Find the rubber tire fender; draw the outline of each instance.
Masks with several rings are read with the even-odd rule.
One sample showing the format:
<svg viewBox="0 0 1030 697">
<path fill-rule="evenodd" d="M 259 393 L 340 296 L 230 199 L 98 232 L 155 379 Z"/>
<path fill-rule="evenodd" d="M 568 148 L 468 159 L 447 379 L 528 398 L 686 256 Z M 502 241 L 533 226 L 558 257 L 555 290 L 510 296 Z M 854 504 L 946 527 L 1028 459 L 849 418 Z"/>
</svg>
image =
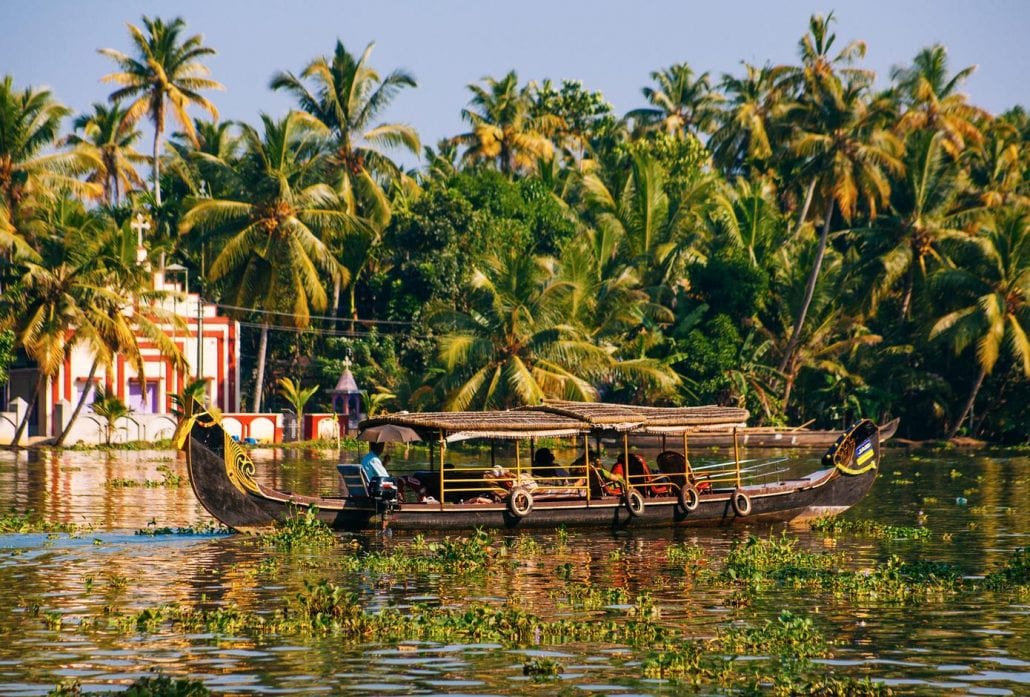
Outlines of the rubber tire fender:
<svg viewBox="0 0 1030 697">
<path fill-rule="evenodd" d="M 638 517 L 644 512 L 645 504 L 642 494 L 635 489 L 629 489 L 623 497 L 623 502 L 631 517 Z"/>
<path fill-rule="evenodd" d="M 745 517 L 751 513 L 752 507 L 751 499 L 744 493 L 738 489 L 733 492 L 731 499 L 731 505 L 735 514 L 739 517 Z"/>
<path fill-rule="evenodd" d="M 678 505 L 682 511 L 688 513 L 697 509 L 700 503 L 700 498 L 698 490 L 693 484 L 687 483 L 678 490 Z"/>
<path fill-rule="evenodd" d="M 526 516 L 532 511 L 534 503 L 532 493 L 524 487 L 516 486 L 510 492 L 507 501 L 507 507 L 509 512 L 515 517 L 520 519 Z"/>
</svg>

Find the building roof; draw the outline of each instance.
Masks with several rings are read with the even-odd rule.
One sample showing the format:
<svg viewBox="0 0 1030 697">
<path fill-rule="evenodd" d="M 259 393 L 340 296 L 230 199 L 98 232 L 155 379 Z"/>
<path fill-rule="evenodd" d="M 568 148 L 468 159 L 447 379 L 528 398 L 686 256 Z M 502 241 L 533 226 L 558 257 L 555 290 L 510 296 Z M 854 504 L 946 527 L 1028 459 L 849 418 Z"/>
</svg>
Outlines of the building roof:
<svg viewBox="0 0 1030 697">
<path fill-rule="evenodd" d="M 335 394 L 357 394 L 361 392 L 349 368 L 344 369 L 332 393 Z"/>
</svg>

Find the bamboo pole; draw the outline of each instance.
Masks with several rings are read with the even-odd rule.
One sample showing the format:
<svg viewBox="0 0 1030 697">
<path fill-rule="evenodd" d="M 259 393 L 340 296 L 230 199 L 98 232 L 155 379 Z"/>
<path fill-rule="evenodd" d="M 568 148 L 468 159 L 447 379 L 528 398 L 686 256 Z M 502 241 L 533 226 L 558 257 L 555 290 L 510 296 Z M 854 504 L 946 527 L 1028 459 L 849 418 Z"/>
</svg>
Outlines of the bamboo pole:
<svg viewBox="0 0 1030 697">
<path fill-rule="evenodd" d="M 623 466 L 624 468 L 623 475 L 626 482 L 626 487 L 627 491 L 623 491 L 627 496 L 629 492 L 628 490 L 632 488 L 630 477 L 628 439 L 628 431 L 623 431 L 623 447 L 624 451 L 623 456 Z"/>
<path fill-rule="evenodd" d="M 587 505 L 589 508 L 590 502 L 591 464 L 589 454 L 589 434 L 584 434 L 584 468 L 586 487 L 586 495 Z"/>
<path fill-rule="evenodd" d="M 440 499 L 439 504 L 441 512 L 444 510 L 445 494 L 444 461 L 444 456 L 445 442 L 443 430 L 440 430 L 440 437 L 439 461 L 440 481 Z"/>
<path fill-rule="evenodd" d="M 734 427 L 733 431 L 734 455 L 736 474 L 736 485 L 738 489 L 741 487 L 741 473 L 739 453 L 738 428 Z"/>
<path fill-rule="evenodd" d="M 686 487 L 690 482 L 692 474 L 692 469 L 689 461 L 688 448 L 688 438 L 686 430 L 682 431 L 682 440 L 684 463 L 684 477 L 683 486 Z"/>
</svg>

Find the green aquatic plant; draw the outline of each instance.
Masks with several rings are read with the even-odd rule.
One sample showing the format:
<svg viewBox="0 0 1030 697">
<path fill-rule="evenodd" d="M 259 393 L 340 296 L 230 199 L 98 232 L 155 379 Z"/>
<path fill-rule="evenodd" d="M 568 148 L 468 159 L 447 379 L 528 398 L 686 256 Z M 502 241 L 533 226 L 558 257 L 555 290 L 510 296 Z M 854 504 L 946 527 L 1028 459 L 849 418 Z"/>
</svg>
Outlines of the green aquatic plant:
<svg viewBox="0 0 1030 697">
<path fill-rule="evenodd" d="M 260 539 L 265 545 L 282 549 L 291 549 L 301 547 L 322 547 L 335 546 L 338 542 L 338 538 L 331 528 L 321 521 L 317 516 L 317 508 L 309 507 L 301 513 L 297 509 L 286 521 L 277 521 L 272 531 L 261 534 Z"/>
<path fill-rule="evenodd" d="M 707 559 L 708 551 L 704 548 L 698 545 L 676 544 L 671 544 L 666 549 L 666 557 L 669 563 L 679 565 L 686 565 L 707 564 Z"/>
<path fill-rule="evenodd" d="M 771 694 L 777 697 L 794 697 L 799 694 L 809 697 L 892 697 L 895 693 L 893 689 L 883 683 L 873 681 L 867 678 L 861 680 L 848 677 L 839 677 L 831 675 L 798 675 L 788 671 L 777 672 L 771 688 L 765 683 L 750 685 L 752 694 Z"/>
<path fill-rule="evenodd" d="M 151 479 L 137 480 L 118 478 L 109 480 L 104 484 L 109 488 L 178 488 L 189 482 L 184 475 L 179 475 L 172 471 L 168 465 L 160 465 L 157 470 L 163 475 L 161 480 L 149 480 Z"/>
<path fill-rule="evenodd" d="M 1004 567 L 985 576 L 981 583 L 982 587 L 989 590 L 1006 590 L 1015 589 L 1020 590 L 1021 594 L 1030 594 L 1030 548 L 1020 548 L 1015 551 Z"/>
<path fill-rule="evenodd" d="M 628 605 L 631 600 L 630 593 L 623 588 L 617 587 L 608 588 L 596 586 L 585 582 L 570 582 L 561 588 L 553 590 L 549 594 L 558 601 L 559 606 L 585 610 L 599 610 L 614 605 Z"/>
<path fill-rule="evenodd" d="M 230 534 L 232 530 L 218 522 L 213 520 L 200 521 L 190 526 L 173 528 L 166 526 L 157 526 L 156 521 L 151 519 L 146 528 L 137 529 L 134 534 L 138 536 L 148 536 L 152 537 L 170 535 L 192 536 L 197 535 L 217 535 Z"/>
<path fill-rule="evenodd" d="M 789 537 L 785 533 L 778 537 L 759 538 L 751 534 L 743 540 L 737 540 L 731 545 L 721 577 L 730 581 L 743 581 L 757 585 L 788 578 L 797 580 L 841 568 L 845 558 L 844 553 L 812 552 L 798 549 L 798 539 Z"/>
<path fill-rule="evenodd" d="M 784 611 L 774 620 L 766 620 L 762 625 L 756 626 L 730 628 L 719 637 L 718 644 L 723 650 L 740 655 L 775 655 L 790 663 L 806 663 L 815 658 L 826 657 L 829 653 L 829 644 L 810 618 Z"/>
<path fill-rule="evenodd" d="M 74 533 L 79 531 L 79 527 L 72 523 L 64 523 L 46 520 L 35 516 L 29 511 L 24 513 L 18 513 L 12 512 L 0 517 L 0 534 L 15 533 L 23 534 L 32 533 Z"/>
<path fill-rule="evenodd" d="M 540 554 L 541 547 L 535 538 L 525 533 L 523 533 L 516 538 L 509 544 L 512 553 L 520 557 L 534 557 Z"/>
<path fill-rule="evenodd" d="M 811 523 L 811 529 L 815 532 L 820 532 L 835 536 L 843 534 L 849 534 L 877 539 L 903 540 L 901 539 L 926 540 L 932 538 L 932 531 L 924 527 L 917 527 L 897 526 L 870 520 L 849 520 L 838 518 L 821 518 Z"/>
<path fill-rule="evenodd" d="M 188 679 L 178 679 L 163 675 L 153 677 L 147 676 L 137 680 L 125 690 L 98 691 L 91 688 L 88 692 L 89 695 L 106 696 L 118 695 L 120 697 L 209 697 L 212 693 L 199 681 Z M 77 680 L 63 682 L 48 694 L 48 697 L 79 697 L 84 694 L 81 683 Z"/>
<path fill-rule="evenodd" d="M 727 663 L 719 658 L 716 662 L 701 641 L 692 643 L 663 645 L 656 651 L 650 652 L 641 664 L 641 670 L 644 677 L 653 679 L 685 681 L 695 685 L 712 682 L 724 670 Z"/>
<path fill-rule="evenodd" d="M 435 565 L 456 570 L 468 571 L 483 567 L 493 559 L 499 552 L 489 534 L 481 529 L 477 529 L 473 534 L 467 537 L 452 538 L 448 537 L 441 541 L 426 544 L 425 548 L 429 553 L 429 561 Z"/>
<path fill-rule="evenodd" d="M 523 675 L 530 676 L 536 681 L 554 679 L 561 675 L 564 670 L 564 666 L 559 662 L 555 660 L 546 658 L 535 658 L 523 664 Z"/>
</svg>

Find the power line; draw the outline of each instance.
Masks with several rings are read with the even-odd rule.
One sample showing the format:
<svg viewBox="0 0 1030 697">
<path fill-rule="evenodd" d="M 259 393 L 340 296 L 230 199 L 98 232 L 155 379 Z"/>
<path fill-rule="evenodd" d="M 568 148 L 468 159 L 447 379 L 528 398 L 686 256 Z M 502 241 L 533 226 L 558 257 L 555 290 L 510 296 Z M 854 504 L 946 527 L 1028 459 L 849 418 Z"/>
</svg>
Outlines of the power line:
<svg viewBox="0 0 1030 697">
<path fill-rule="evenodd" d="M 428 335 L 412 334 L 407 332 L 387 333 L 381 333 L 366 331 L 353 331 L 341 329 L 329 329 L 309 327 L 305 328 L 288 327 L 280 325 L 268 325 L 267 328 L 272 331 L 300 333 L 308 333 L 321 336 L 351 338 L 349 337 L 364 337 L 376 335 L 383 336 L 408 336 L 423 339 L 433 339 L 434 337 Z M 262 329 L 267 325 L 254 322 L 236 321 L 242 327 Z"/>
<path fill-rule="evenodd" d="M 313 315 L 309 315 L 309 319 L 316 320 L 343 322 L 351 322 L 364 324 L 383 325 L 413 325 L 415 322 L 403 320 L 391 320 L 369 319 L 336 317 Z M 205 301 L 200 297 L 201 302 L 214 305 L 222 309 L 247 312 L 252 312 L 264 315 L 295 316 L 293 312 L 266 310 L 258 308 L 252 308 L 232 305 L 210 301 Z"/>
</svg>

